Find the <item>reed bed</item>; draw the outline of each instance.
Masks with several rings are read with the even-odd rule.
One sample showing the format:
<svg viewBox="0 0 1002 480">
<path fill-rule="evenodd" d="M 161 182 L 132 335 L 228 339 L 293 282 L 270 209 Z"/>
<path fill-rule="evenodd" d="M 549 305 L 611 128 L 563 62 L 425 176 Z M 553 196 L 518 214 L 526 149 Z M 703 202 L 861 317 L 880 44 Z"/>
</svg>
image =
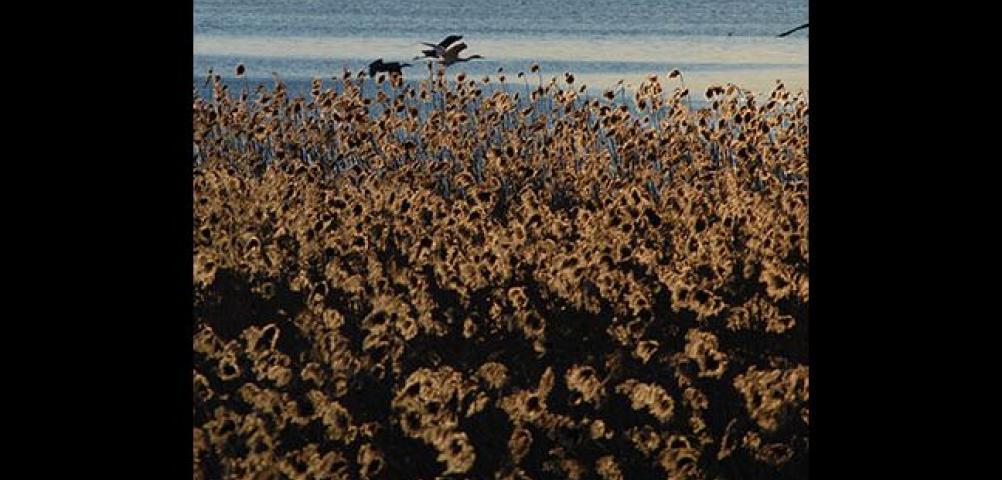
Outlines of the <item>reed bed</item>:
<svg viewBox="0 0 1002 480">
<path fill-rule="evenodd" d="M 701 93 L 710 106 L 694 111 L 677 72 L 651 76 L 630 95 L 613 89 L 590 99 L 569 72 L 546 81 L 535 64 L 529 72 L 476 79 L 429 69 L 427 77 L 407 84 L 399 76 L 372 79 L 350 72 L 329 81 L 315 80 L 307 97 L 292 96 L 282 82 L 232 93 L 217 75 L 193 95 L 194 278 L 193 397 L 194 478 L 602 478 L 805 478 L 808 452 L 808 102 L 780 85 L 762 99 L 734 85 L 713 86 Z"/>
</svg>

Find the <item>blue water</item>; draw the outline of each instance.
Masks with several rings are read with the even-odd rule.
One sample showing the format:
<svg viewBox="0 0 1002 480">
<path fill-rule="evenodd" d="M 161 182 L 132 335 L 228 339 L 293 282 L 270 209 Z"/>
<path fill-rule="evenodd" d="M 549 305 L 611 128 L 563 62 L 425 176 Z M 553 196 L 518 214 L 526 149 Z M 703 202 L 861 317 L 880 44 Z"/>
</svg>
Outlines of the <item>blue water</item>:
<svg viewBox="0 0 1002 480">
<path fill-rule="evenodd" d="M 508 1 L 462 0 L 412 1 L 228 0 L 194 0 L 194 46 L 193 77 L 203 80 L 208 67 L 229 75 L 238 63 L 245 63 L 250 80 L 270 79 L 273 71 L 290 81 L 338 76 L 345 67 L 357 71 L 379 56 L 388 61 L 408 61 L 421 50 L 420 40 L 436 42 L 448 34 L 461 34 L 469 47 L 463 55 L 481 54 L 487 59 L 450 67 L 450 74 L 463 71 L 475 76 L 494 74 L 503 67 L 512 82 L 517 71 L 527 71 L 530 64 L 539 62 L 545 78 L 573 71 L 579 81 L 594 89 L 606 89 L 622 79 L 632 87 L 650 73 L 664 74 L 674 68 L 682 70 L 687 87 L 697 91 L 710 84 L 734 83 L 753 90 L 768 91 L 779 78 L 792 90 L 808 89 L 808 29 L 782 39 L 775 35 L 808 21 L 808 0 L 690 0 L 672 1 L 632 0 L 619 2 L 531 0 Z M 427 75 L 426 65 L 418 63 L 404 73 L 415 76 Z"/>
</svg>

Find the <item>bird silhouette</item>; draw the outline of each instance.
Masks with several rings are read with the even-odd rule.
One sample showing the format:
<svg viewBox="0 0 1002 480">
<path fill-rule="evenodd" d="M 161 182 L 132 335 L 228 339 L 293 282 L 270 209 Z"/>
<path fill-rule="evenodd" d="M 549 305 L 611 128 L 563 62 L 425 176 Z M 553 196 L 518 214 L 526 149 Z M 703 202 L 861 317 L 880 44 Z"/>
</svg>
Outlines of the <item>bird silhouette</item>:
<svg viewBox="0 0 1002 480">
<path fill-rule="evenodd" d="M 474 59 L 480 59 L 485 58 L 480 55 L 474 55 L 464 58 L 458 56 L 460 52 L 467 48 L 466 43 L 461 43 L 452 46 L 443 52 L 437 62 L 447 67 L 455 63 L 464 62 Z"/>
<path fill-rule="evenodd" d="M 428 42 L 420 42 L 424 45 L 431 47 L 431 49 L 423 50 L 422 51 L 423 56 L 414 57 L 414 59 L 442 57 L 449 46 L 463 38 L 461 35 L 449 35 L 439 43 L 435 44 Z"/>
<path fill-rule="evenodd" d="M 805 28 L 808 28 L 809 24 L 810 23 L 806 23 L 802 25 L 778 35 L 778 37 L 784 37 L 792 33 Z"/>
<path fill-rule="evenodd" d="M 370 78 L 374 78 L 377 73 L 384 72 L 400 74 L 402 73 L 402 68 L 413 66 L 408 63 L 392 62 L 384 63 L 382 58 L 380 58 L 369 64 L 368 68 Z"/>
</svg>

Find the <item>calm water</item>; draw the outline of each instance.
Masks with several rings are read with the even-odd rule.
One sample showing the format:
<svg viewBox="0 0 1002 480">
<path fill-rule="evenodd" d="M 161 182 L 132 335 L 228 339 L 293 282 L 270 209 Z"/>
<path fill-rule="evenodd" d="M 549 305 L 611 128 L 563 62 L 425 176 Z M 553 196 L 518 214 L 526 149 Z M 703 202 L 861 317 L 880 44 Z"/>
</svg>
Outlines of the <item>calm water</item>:
<svg viewBox="0 0 1002 480">
<path fill-rule="evenodd" d="M 664 74 L 679 67 L 694 94 L 710 83 L 736 83 L 747 88 L 766 92 L 781 78 L 791 90 L 808 89 L 808 29 L 777 39 L 777 34 L 808 21 L 808 0 L 647 0 L 558 2 L 551 0 L 446 0 L 426 1 L 370 0 L 349 2 L 341 0 L 194 0 L 194 77 L 202 80 L 209 67 L 231 76 L 236 63 L 245 63 L 251 80 L 268 79 L 274 70 L 292 84 L 339 75 L 345 67 L 358 70 L 379 56 L 388 61 L 412 59 L 423 48 L 418 41 L 437 42 L 450 33 L 462 34 L 469 47 L 463 55 L 481 54 L 487 59 L 449 67 L 451 72 L 465 71 L 473 76 L 494 73 L 502 66 L 510 79 L 534 62 L 540 62 L 545 78 L 573 71 L 580 82 L 596 89 L 608 88 L 621 79 L 634 86 L 649 73 Z M 426 66 L 416 62 L 415 68 L 404 70 L 414 76 L 426 75 Z"/>
</svg>

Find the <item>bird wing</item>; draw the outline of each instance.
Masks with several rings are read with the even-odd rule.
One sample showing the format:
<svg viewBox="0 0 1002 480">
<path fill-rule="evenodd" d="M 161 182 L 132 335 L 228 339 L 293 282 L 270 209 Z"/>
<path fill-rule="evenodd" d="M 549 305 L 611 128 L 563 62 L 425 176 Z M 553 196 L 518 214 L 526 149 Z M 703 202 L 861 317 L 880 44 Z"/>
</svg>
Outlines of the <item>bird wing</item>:
<svg viewBox="0 0 1002 480">
<path fill-rule="evenodd" d="M 779 34 L 778 37 L 784 37 L 788 35 L 801 29 L 809 27 L 809 23 L 806 23 L 802 25 L 783 33 Z"/>
<path fill-rule="evenodd" d="M 383 59 L 379 58 L 368 65 L 369 76 L 372 77 L 378 72 L 382 71 L 383 63 Z"/>
<path fill-rule="evenodd" d="M 449 35 L 437 45 L 447 49 L 450 45 L 463 38 L 463 36 L 459 35 Z M 435 45 L 430 45 L 433 46 Z"/>
<path fill-rule="evenodd" d="M 446 50 L 443 57 L 458 57 L 459 53 L 468 47 L 465 43 L 460 43 L 455 45 L 454 45 Z"/>
</svg>

